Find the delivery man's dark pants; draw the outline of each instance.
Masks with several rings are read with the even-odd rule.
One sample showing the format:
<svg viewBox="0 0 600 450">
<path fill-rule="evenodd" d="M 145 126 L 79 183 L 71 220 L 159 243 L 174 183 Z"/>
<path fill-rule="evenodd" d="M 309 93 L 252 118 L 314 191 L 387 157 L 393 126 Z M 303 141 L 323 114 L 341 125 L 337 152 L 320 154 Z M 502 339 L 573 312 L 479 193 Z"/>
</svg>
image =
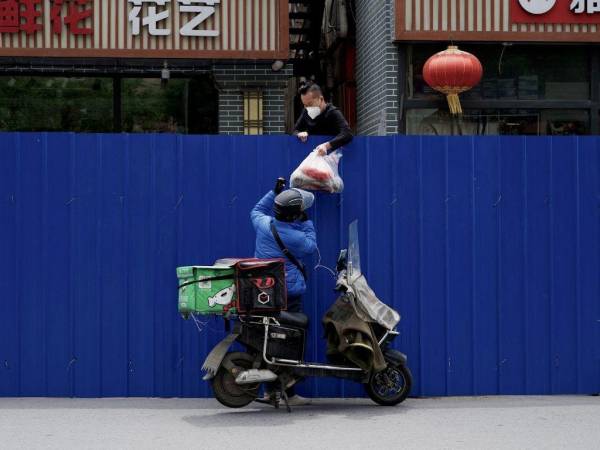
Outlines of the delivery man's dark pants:
<svg viewBox="0 0 600 450">
<path fill-rule="evenodd" d="M 290 296 L 287 300 L 287 312 L 302 312 L 302 296 Z M 285 391 L 289 397 L 295 396 L 295 386 L 293 386 Z"/>
<path fill-rule="evenodd" d="M 287 300 L 287 311 L 290 312 L 302 312 L 302 296 L 289 296 Z"/>
</svg>

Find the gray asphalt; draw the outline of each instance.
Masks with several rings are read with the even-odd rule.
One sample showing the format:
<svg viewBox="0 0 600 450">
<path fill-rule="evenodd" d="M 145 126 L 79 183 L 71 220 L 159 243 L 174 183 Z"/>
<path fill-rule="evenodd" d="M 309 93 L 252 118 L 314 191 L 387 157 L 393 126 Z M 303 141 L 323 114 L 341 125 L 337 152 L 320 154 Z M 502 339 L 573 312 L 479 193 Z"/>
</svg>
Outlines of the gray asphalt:
<svg viewBox="0 0 600 450">
<path fill-rule="evenodd" d="M 272 449 L 285 450 L 298 448 L 329 449 L 542 449 L 600 449 L 600 397 L 561 396 L 557 397 L 497 397 L 410 399 L 398 407 L 379 407 L 366 400 L 318 399 L 310 406 L 295 408 L 291 414 L 262 405 L 233 410 L 222 407 L 215 400 L 185 399 L 0 399 L 0 449 Z"/>
</svg>

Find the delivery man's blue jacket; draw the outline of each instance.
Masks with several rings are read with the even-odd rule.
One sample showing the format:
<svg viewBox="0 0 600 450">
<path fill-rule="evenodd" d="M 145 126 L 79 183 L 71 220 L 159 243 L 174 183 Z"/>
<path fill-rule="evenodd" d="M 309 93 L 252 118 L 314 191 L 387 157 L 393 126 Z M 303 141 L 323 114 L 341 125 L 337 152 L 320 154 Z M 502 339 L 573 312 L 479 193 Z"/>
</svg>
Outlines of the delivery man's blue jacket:
<svg viewBox="0 0 600 450">
<path fill-rule="evenodd" d="M 274 219 L 274 205 L 275 193 L 270 190 L 256 205 L 251 212 L 251 219 L 256 232 L 255 258 L 285 258 L 286 280 L 288 296 L 300 296 L 306 291 L 306 283 L 303 276 L 297 267 L 286 258 L 273 237 L 270 227 L 272 220 L 283 242 L 290 252 L 299 260 L 314 253 L 317 247 L 316 235 L 313 223 L 309 220 L 302 222 L 284 222 Z"/>
</svg>

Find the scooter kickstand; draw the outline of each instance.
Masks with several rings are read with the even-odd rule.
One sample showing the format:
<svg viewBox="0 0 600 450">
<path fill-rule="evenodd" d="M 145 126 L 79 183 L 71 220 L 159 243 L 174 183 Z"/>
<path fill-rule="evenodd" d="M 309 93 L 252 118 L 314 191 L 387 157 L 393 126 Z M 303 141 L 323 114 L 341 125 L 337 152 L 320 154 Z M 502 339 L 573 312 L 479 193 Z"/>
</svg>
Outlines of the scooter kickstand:
<svg viewBox="0 0 600 450">
<path fill-rule="evenodd" d="M 288 396 L 286 392 L 282 381 L 281 386 L 281 390 L 282 388 L 281 395 L 282 397 L 286 406 L 287 412 L 290 413 L 291 413 L 291 408 L 288 401 Z"/>
</svg>

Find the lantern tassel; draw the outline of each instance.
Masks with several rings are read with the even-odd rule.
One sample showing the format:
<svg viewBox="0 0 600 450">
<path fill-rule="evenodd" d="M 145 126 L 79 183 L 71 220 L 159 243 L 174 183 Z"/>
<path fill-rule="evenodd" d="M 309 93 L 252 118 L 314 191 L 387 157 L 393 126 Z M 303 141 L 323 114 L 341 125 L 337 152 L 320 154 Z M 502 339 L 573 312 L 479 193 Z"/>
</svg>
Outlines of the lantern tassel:
<svg viewBox="0 0 600 450">
<path fill-rule="evenodd" d="M 447 95 L 447 99 L 450 111 L 451 114 L 455 115 L 462 114 L 462 110 L 458 94 L 453 93 Z"/>
</svg>

